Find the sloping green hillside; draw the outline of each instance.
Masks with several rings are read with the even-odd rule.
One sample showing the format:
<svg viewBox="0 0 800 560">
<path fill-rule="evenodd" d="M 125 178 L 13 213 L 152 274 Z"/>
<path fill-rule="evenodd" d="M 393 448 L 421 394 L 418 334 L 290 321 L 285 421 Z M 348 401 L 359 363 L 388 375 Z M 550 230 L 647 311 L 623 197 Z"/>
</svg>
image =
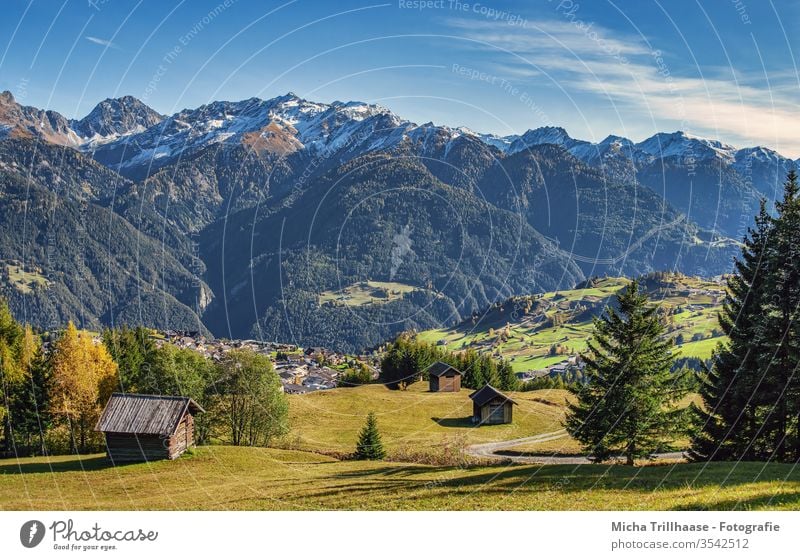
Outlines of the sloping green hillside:
<svg viewBox="0 0 800 560">
<path fill-rule="evenodd" d="M 559 430 L 563 419 L 567 392 L 563 390 L 545 390 L 509 394 L 518 404 L 514 411 L 513 424 L 476 427 L 471 423 L 472 403 L 468 397 L 471 390 L 465 389 L 457 393 L 430 393 L 426 382 L 416 382 L 405 391 L 390 390 L 378 384 L 313 392 L 303 395 L 290 395 L 290 445 L 302 450 L 341 453 L 350 453 L 354 450 L 357 437 L 369 411 L 376 413 L 381 434 L 389 455 L 407 457 L 412 454 L 435 454 L 445 446 L 458 450 L 469 444 L 506 440 Z"/>
<path fill-rule="evenodd" d="M 628 279 L 612 277 L 590 280 L 580 285 L 577 289 L 508 299 L 504 303 L 492 305 L 482 316 L 476 316 L 452 328 L 425 331 L 417 335 L 423 340 L 444 345 L 450 350 L 456 351 L 470 348 L 492 353 L 510 360 L 515 371 L 537 370 L 561 362 L 571 355 L 585 351 L 593 328 L 592 321 L 606 306 L 615 304 L 615 294 L 628 283 Z M 645 283 L 652 300 L 662 311 L 669 325 L 669 335 L 675 339 L 678 356 L 708 359 L 718 343 L 724 340 L 716 319 L 725 294 L 723 281 L 706 280 L 675 274 L 660 274 L 647 277 Z"/>
</svg>

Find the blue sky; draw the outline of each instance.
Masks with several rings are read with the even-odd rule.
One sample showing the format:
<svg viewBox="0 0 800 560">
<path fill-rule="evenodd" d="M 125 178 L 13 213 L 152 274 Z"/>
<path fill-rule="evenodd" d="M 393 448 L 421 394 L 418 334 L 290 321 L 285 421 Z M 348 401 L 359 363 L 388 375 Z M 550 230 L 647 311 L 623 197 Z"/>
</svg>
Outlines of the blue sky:
<svg viewBox="0 0 800 560">
<path fill-rule="evenodd" d="M 659 0 L 531 0 L 523 2 L 487 2 L 331 1 L 164 0 L 5 0 L 0 29 L 0 89 L 10 90 L 21 103 L 54 109 L 69 117 L 83 116 L 101 99 L 129 94 L 139 97 L 160 112 L 169 114 L 213 100 L 276 96 L 291 91 L 315 101 L 360 100 L 378 103 L 409 119 L 502 134 L 517 133 L 544 125 L 564 126 L 573 137 L 599 141 L 610 133 L 641 140 L 658 131 L 681 130 L 740 146 L 767 145 L 790 157 L 800 157 L 800 88 L 796 31 L 800 22 L 800 2 L 788 0 L 731 1 Z"/>
</svg>

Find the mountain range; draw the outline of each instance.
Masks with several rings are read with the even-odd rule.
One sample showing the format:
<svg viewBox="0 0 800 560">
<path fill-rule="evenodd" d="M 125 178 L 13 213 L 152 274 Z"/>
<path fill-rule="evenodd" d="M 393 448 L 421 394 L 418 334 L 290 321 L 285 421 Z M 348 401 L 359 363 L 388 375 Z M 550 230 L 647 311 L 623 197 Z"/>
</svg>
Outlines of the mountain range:
<svg viewBox="0 0 800 560">
<path fill-rule="evenodd" d="M 546 127 L 504 137 L 426 123 L 415 124 L 378 105 L 356 102 L 317 103 L 289 94 L 267 100 L 217 101 L 165 117 L 131 96 L 104 100 L 80 121 L 56 113 L 18 104 L 9 92 L 0 93 L 0 213 L 4 217 L 0 251 L 3 292 L 20 317 L 45 329 L 71 318 L 88 327 L 127 322 L 166 328 L 208 331 L 218 336 L 258 337 L 355 350 L 377 344 L 402 329 L 427 328 L 459 322 L 502 297 L 571 287 L 589 276 L 671 270 L 706 277 L 726 272 L 762 197 L 773 201 L 787 171 L 798 163 L 762 147 L 740 149 L 680 132 L 660 133 L 639 143 L 612 135 L 597 144 L 571 138 L 563 128 Z M 355 305 L 345 295 L 368 283 L 383 282 L 388 288 Z"/>
</svg>

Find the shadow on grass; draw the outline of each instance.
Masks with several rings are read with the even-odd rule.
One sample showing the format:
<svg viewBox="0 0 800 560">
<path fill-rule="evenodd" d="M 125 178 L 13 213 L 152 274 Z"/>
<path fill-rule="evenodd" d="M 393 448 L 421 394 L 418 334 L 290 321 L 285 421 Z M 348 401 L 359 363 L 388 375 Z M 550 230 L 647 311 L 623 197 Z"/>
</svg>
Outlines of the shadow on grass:
<svg viewBox="0 0 800 560">
<path fill-rule="evenodd" d="M 457 470 L 457 467 L 449 466 L 415 465 L 409 465 L 395 466 L 388 464 L 384 467 L 367 468 L 334 474 L 331 478 L 339 478 L 343 479 L 379 476 L 399 476 L 406 477 L 411 476 L 435 474 Z"/>
<path fill-rule="evenodd" d="M 503 449 L 493 452 L 497 455 L 509 457 L 546 457 L 569 458 L 584 458 L 587 456 L 581 454 L 544 451 L 518 451 L 511 449 L 501 450 Z"/>
<path fill-rule="evenodd" d="M 332 477 L 344 482 L 315 492 L 312 497 L 321 498 L 345 494 L 352 496 L 397 490 L 425 492 L 429 491 L 467 493 L 474 492 L 501 496 L 511 492 L 530 492 L 537 494 L 543 491 L 564 494 L 617 491 L 654 493 L 680 489 L 711 490 L 718 489 L 721 481 L 728 478 L 723 487 L 765 482 L 800 483 L 800 473 L 792 471 L 791 465 L 769 465 L 765 470 L 762 463 L 743 463 L 735 466 L 724 463 L 705 464 L 682 464 L 666 466 L 584 465 L 551 465 L 491 467 L 473 466 L 464 468 L 417 465 L 376 467 L 372 465 Z M 686 510 L 726 510 L 800 506 L 800 492 L 790 485 L 783 494 L 767 493 L 738 502 L 734 499 L 705 503 L 700 499 L 694 499 L 678 507 Z"/>
<path fill-rule="evenodd" d="M 50 460 L 46 457 L 41 457 L 34 461 L 29 458 L 21 458 L 19 462 L 7 463 L 0 466 L 0 474 L 6 474 L 10 475 L 19 474 L 28 474 L 58 472 L 89 471 L 103 470 L 114 466 L 106 457 L 93 457 L 81 460 L 79 459 L 70 459 L 66 460 L 54 459 Z"/>
<path fill-rule="evenodd" d="M 472 416 L 466 416 L 468 417 L 456 418 L 446 418 L 432 417 L 431 419 L 439 425 L 443 427 L 454 428 L 471 428 L 476 426 L 472 421 Z"/>
<path fill-rule="evenodd" d="M 800 492 L 776 493 L 773 492 L 750 497 L 738 500 L 734 499 L 722 500 L 697 504 L 691 503 L 678 505 L 674 509 L 678 511 L 733 511 L 763 509 L 777 509 L 788 505 L 795 510 L 800 508 Z"/>
</svg>

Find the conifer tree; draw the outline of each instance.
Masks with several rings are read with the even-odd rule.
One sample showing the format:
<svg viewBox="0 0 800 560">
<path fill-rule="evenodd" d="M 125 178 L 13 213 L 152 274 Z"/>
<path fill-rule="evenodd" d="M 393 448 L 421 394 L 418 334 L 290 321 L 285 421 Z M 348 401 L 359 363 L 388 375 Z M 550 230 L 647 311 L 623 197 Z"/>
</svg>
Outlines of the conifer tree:
<svg viewBox="0 0 800 560">
<path fill-rule="evenodd" d="M 757 442 L 762 420 L 759 412 L 762 396 L 766 390 L 760 365 L 761 355 L 757 348 L 764 340 L 763 308 L 767 301 L 767 287 L 770 274 L 768 252 L 774 223 L 766 208 L 766 202 L 762 200 L 759 214 L 744 240 L 740 257 L 735 260 L 733 273 L 727 280 L 727 294 L 718 317 L 721 329 L 728 338 L 727 342 L 718 346 L 710 369 L 706 369 L 701 376 L 700 392 L 704 405 L 703 410 L 695 409 L 699 419 L 689 455 L 696 460 L 756 459 L 762 457 L 765 447 Z"/>
<path fill-rule="evenodd" d="M 800 187 L 797 174 L 793 169 L 788 175 L 784 187 L 784 198 L 776 204 L 777 215 L 773 221 L 773 229 L 767 254 L 769 274 L 766 279 L 766 291 L 770 294 L 761 313 L 764 318 L 763 342 L 757 346 L 760 362 L 764 368 L 765 390 L 763 397 L 766 401 L 761 436 L 768 441 L 771 452 L 769 458 L 780 461 L 795 461 L 800 459 Z"/>
<path fill-rule="evenodd" d="M 574 388 L 578 401 L 569 405 L 565 425 L 569 433 L 583 444 L 585 450 L 597 462 L 616 455 L 624 456 L 628 465 L 633 465 L 636 459 L 649 457 L 686 430 L 686 416 L 676 405 L 687 393 L 685 380 L 669 373 L 674 360 L 671 350 L 672 342 L 665 334 L 665 329 L 658 316 L 656 308 L 649 305 L 646 293 L 640 290 L 639 283 L 634 279 L 618 297 L 619 309 L 610 308 L 600 317 L 595 320 L 594 331 L 585 360 L 588 382 L 584 387 Z"/>
<path fill-rule="evenodd" d="M 152 363 L 156 349 L 155 344 L 151 338 L 148 329 L 140 326 L 133 328 L 123 326 L 115 329 L 110 328 L 103 330 L 102 339 L 106 348 L 118 366 L 118 390 L 124 392 L 147 392 L 143 387 L 153 382 L 150 378 Z"/>
<path fill-rule="evenodd" d="M 377 424 L 377 419 L 374 412 L 369 412 L 366 422 L 359 435 L 355 455 L 357 459 L 368 460 L 380 460 L 384 458 L 385 454 Z"/>
<path fill-rule="evenodd" d="M 44 435 L 50 424 L 50 419 L 47 407 L 47 371 L 40 338 L 28 324 L 23 329 L 19 358 L 22 375 L 20 381 L 11 388 L 9 419 L 12 426 L 16 444 L 25 446 L 29 451 L 37 450 L 41 454 L 46 453 Z"/>
<path fill-rule="evenodd" d="M 511 391 L 516 391 L 519 387 L 519 380 L 516 375 L 510 362 L 506 360 L 501 360 L 497 366 L 499 382 L 499 387 L 504 390 Z"/>
</svg>

